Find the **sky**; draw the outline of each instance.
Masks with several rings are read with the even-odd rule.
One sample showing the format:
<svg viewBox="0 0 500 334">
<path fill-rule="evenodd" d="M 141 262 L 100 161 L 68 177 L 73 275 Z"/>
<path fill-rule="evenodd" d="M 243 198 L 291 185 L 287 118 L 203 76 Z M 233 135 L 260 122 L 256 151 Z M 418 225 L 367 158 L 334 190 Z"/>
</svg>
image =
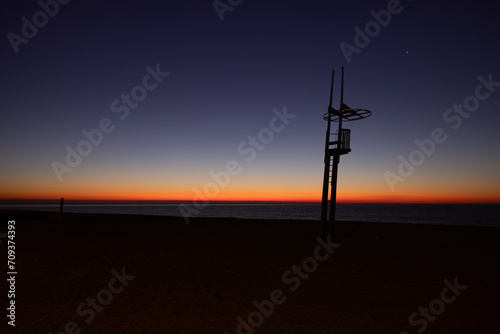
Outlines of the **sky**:
<svg viewBox="0 0 500 334">
<path fill-rule="evenodd" d="M 326 123 L 322 118 L 329 104 L 331 71 L 335 69 L 334 108 L 339 105 L 341 67 L 345 70 L 344 103 L 352 107 L 372 110 L 370 118 L 343 124 L 351 130 L 351 153 L 342 156 L 339 164 L 338 201 L 347 202 L 500 202 L 500 75 L 497 6 L 489 1 L 267 1 L 66 1 L 44 0 L 36 1 L 4 1 L 1 5 L 2 56 L 0 86 L 0 199 L 28 199 L 199 200 L 321 201 Z"/>
</svg>

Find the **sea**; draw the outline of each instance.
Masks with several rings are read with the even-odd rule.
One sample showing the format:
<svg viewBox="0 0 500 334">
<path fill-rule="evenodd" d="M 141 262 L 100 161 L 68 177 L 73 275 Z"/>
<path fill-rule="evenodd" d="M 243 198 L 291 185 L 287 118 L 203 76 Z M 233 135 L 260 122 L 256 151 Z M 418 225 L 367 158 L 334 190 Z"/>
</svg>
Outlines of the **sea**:
<svg viewBox="0 0 500 334">
<path fill-rule="evenodd" d="M 189 212 L 192 217 L 230 217 L 248 219 L 320 220 L 321 212 L 321 203 L 252 202 L 248 203 L 215 203 L 199 204 L 197 208 L 193 203 L 145 203 L 116 202 L 114 203 L 64 203 L 64 212 L 81 213 L 134 214 L 141 215 L 182 216 Z M 418 204 L 384 203 L 337 203 L 336 210 L 336 219 L 343 221 L 425 224 L 448 225 L 500 226 L 500 204 Z M 0 209 L 10 209 L 55 212 L 59 212 L 59 203 L 0 203 Z"/>
</svg>

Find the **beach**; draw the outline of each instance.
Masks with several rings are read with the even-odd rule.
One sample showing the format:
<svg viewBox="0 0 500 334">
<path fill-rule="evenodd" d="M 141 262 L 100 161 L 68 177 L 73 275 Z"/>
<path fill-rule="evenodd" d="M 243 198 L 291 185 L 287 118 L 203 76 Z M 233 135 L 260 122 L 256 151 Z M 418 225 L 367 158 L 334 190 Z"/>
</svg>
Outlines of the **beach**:
<svg viewBox="0 0 500 334">
<path fill-rule="evenodd" d="M 1 233 L 7 233 L 7 220 L 16 220 L 16 327 L 7 326 L 7 332 L 26 333 L 333 333 L 496 333 L 500 328 L 497 319 L 500 273 L 500 227 L 337 222 L 333 235 L 328 241 L 319 241 L 319 222 L 303 220 L 260 220 L 225 218 L 192 218 L 189 224 L 179 217 L 102 214 L 63 214 L 40 212 L 24 212 L 4 210 L 0 212 L 3 221 Z M 6 238 L 1 245 L 3 256 L 7 257 Z"/>
</svg>

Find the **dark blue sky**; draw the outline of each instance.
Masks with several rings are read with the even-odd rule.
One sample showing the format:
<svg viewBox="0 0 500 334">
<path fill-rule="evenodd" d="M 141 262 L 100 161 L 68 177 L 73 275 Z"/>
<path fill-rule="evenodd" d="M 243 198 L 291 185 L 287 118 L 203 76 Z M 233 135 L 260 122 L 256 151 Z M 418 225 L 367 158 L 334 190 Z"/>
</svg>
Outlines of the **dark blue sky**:
<svg viewBox="0 0 500 334">
<path fill-rule="evenodd" d="M 36 2 L 10 1 L 2 3 L 1 84 L 0 116 L 1 134 L 0 198 L 29 197 L 92 196 L 189 199 L 211 181 L 209 172 L 223 170 L 229 160 L 238 161 L 243 169 L 213 199 L 319 199 L 321 193 L 325 123 L 321 117 L 327 110 L 331 69 L 337 69 L 335 104 L 338 97 L 341 66 L 345 66 L 345 103 L 354 108 L 367 108 L 373 111 L 372 118 L 347 125 L 352 129 L 352 153 L 342 159 L 339 198 L 390 201 L 434 195 L 446 201 L 451 193 L 460 198 L 500 200 L 499 155 L 500 87 L 488 95 L 455 130 L 456 121 L 443 120 L 446 110 L 474 95 L 480 76 L 500 82 L 497 5 L 492 2 L 454 1 L 392 1 L 245 1 L 225 13 L 222 22 L 211 1 L 177 2 L 151 1 L 73 1 L 59 6 L 59 10 L 26 44 L 19 44 L 17 54 L 7 34 L 12 33 L 22 36 L 23 16 L 31 22 L 41 8 Z M 107 117 L 114 127 L 71 172 L 55 173 L 54 161 L 66 166 L 67 145 L 75 149 L 84 138 L 82 130 L 93 130 Z M 170 73 L 122 120 L 110 104 L 143 83 L 148 67 Z M 398 11 L 348 62 L 339 47 L 342 42 L 355 46 L 355 26 L 364 31 L 367 23 L 375 20 L 370 11 L 387 10 L 389 2 Z M 408 160 L 417 147 L 414 141 L 430 138 L 434 128 L 442 128 L 447 138 L 408 175 L 398 175 L 399 155 Z M 242 144 L 271 123 L 274 107 L 282 113 L 285 106 L 288 113 L 296 116 L 268 142 L 252 161 L 247 161 L 251 144 Z"/>
</svg>

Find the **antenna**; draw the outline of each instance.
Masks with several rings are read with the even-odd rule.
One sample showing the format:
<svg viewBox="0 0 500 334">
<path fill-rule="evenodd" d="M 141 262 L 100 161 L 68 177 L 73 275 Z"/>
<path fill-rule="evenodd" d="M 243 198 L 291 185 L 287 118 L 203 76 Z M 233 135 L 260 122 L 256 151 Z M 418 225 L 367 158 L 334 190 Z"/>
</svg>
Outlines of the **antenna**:
<svg viewBox="0 0 500 334">
<path fill-rule="evenodd" d="M 363 119 L 368 117 L 372 114 L 370 110 L 364 109 L 352 109 L 343 103 L 344 87 L 344 67 L 342 67 L 341 83 L 340 104 L 339 110 L 335 110 L 332 106 L 334 75 L 335 71 L 332 69 L 332 74 L 330 96 L 330 103 L 328 108 L 328 112 L 323 115 L 323 119 L 327 122 L 327 127 L 325 143 L 325 148 L 323 185 L 321 215 L 321 237 L 326 241 L 328 234 L 333 234 L 335 222 L 338 170 L 338 165 L 340 160 L 340 156 L 350 152 L 350 129 L 343 129 L 342 126 L 343 121 L 353 121 Z M 334 133 L 331 132 L 331 122 L 338 122 L 338 130 Z M 331 193 L 330 200 L 327 199 L 331 188 Z"/>
</svg>

